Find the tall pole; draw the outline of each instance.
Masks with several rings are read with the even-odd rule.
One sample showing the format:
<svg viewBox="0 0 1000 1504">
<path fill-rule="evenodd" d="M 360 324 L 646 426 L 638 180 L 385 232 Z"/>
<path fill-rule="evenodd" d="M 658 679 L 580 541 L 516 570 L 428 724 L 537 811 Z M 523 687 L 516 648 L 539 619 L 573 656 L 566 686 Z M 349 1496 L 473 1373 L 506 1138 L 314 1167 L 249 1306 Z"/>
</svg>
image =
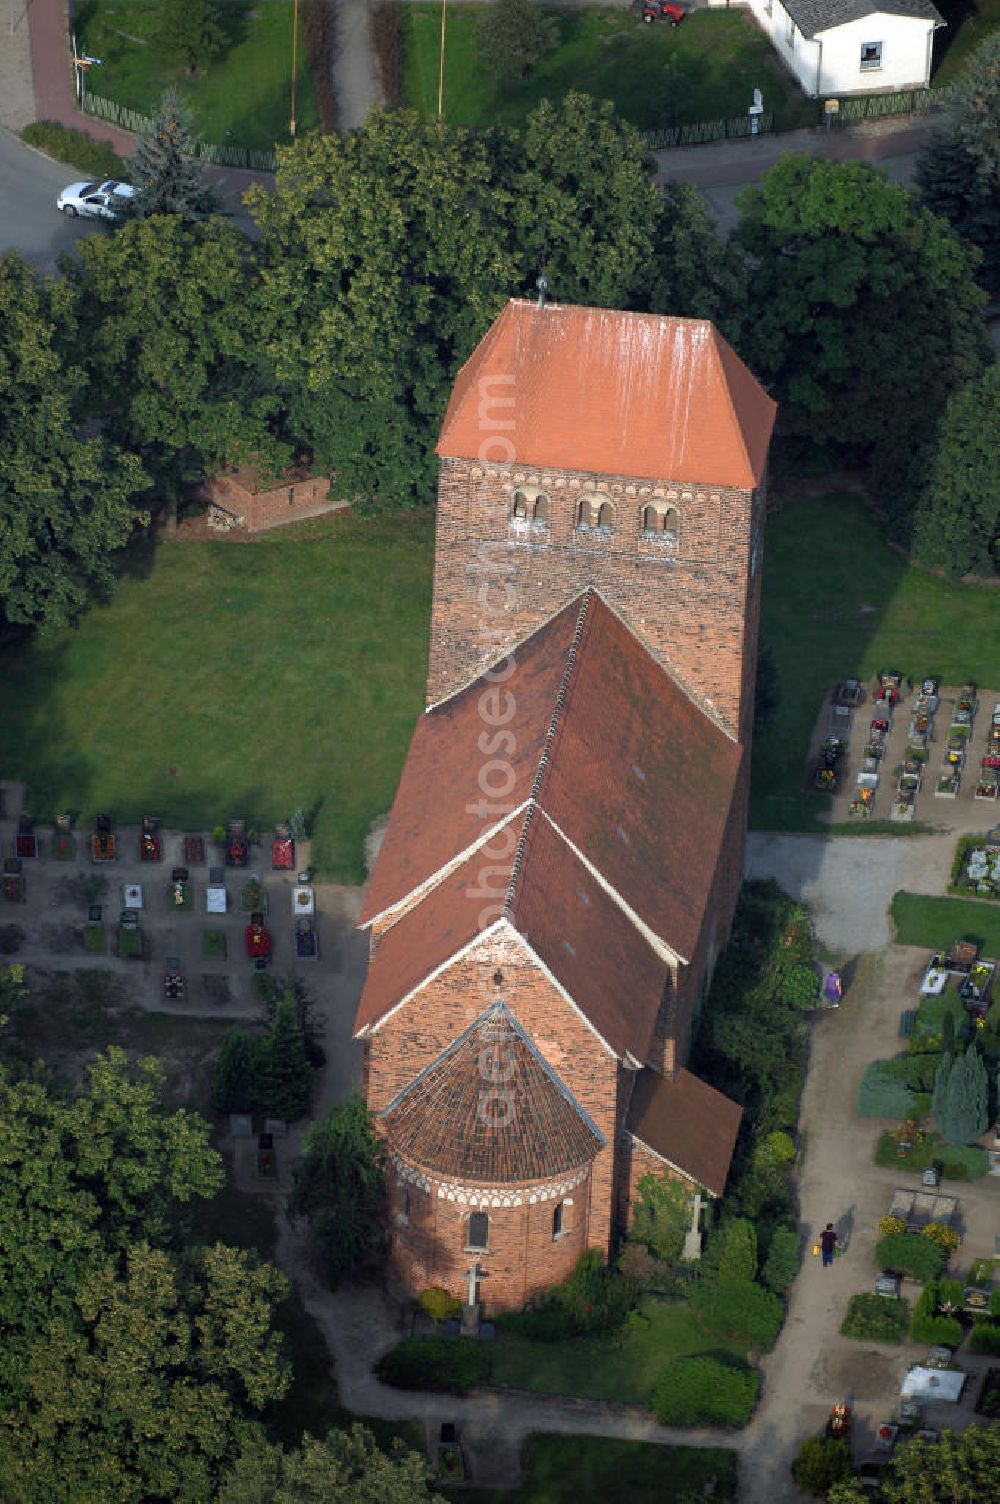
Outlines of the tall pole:
<svg viewBox="0 0 1000 1504">
<path fill-rule="evenodd" d="M 293 19 L 292 64 L 290 136 L 294 139 L 296 134 L 296 96 L 297 62 L 298 16 L 298 0 L 294 0 Z"/>
<path fill-rule="evenodd" d="M 442 0 L 439 78 L 438 101 L 437 113 L 439 118 L 443 115 L 443 91 L 445 56 L 445 38 L 446 8 L 447 0 Z"/>
</svg>

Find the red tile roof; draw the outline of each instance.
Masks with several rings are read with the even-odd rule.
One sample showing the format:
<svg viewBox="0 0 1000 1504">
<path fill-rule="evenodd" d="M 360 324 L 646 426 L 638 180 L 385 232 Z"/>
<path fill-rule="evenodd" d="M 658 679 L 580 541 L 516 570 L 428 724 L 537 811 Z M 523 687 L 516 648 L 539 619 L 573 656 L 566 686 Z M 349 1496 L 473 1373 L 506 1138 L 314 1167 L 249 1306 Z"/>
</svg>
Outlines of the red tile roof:
<svg viewBox="0 0 1000 1504">
<path fill-rule="evenodd" d="M 612 310 L 511 300 L 458 374 L 436 449 L 443 456 L 477 458 L 483 450 L 483 401 L 513 399 L 512 407 L 496 408 L 519 464 L 747 488 L 760 484 L 777 407 L 710 322 Z"/>
<path fill-rule="evenodd" d="M 517 667 L 502 687 L 480 679 L 440 707 L 432 708 L 419 723 L 362 915 L 363 924 L 401 902 L 484 835 L 490 824 L 474 813 L 482 797 L 477 778 L 483 759 L 475 744 L 484 727 L 478 702 L 485 689 L 499 688 L 511 694 L 516 713 L 507 726 L 517 746 L 511 760 L 516 782 L 506 802 L 514 810 L 534 791 L 539 806 L 657 937 L 685 961 L 693 955 L 711 888 L 742 756 L 741 748 L 714 724 L 595 593 L 589 592 L 536 632 L 514 655 Z"/>
<path fill-rule="evenodd" d="M 390 1147 L 412 1164 L 457 1181 L 491 1186 L 538 1181 L 588 1165 L 606 1140 L 531 1043 L 503 1002 L 490 1008 L 434 1062 L 416 1077 L 382 1113 Z"/>
<path fill-rule="evenodd" d="M 664 1078 L 647 1067 L 640 1073 L 635 1085 L 627 1116 L 627 1127 L 632 1134 L 656 1154 L 683 1172 L 715 1196 L 723 1194 L 743 1111 L 740 1106 L 690 1072 L 682 1069 L 672 1078 Z"/>
<path fill-rule="evenodd" d="M 373 1028 L 434 971 L 476 938 L 499 915 L 483 910 L 491 905 L 486 886 L 505 909 L 506 917 L 606 1043 L 619 1056 L 644 1061 L 648 1055 L 670 968 L 538 811 L 532 815 L 519 817 L 511 829 L 517 843 L 505 863 L 492 863 L 484 884 L 484 858 L 475 852 L 383 934 L 373 958 L 354 1022 L 357 1033 Z"/>
</svg>

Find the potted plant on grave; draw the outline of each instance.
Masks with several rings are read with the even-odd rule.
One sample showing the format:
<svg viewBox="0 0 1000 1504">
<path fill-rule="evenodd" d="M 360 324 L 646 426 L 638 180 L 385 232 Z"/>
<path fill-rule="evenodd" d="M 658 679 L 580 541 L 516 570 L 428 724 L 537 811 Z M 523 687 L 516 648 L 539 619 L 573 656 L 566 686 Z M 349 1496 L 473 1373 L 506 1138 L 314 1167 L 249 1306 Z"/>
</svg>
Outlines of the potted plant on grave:
<svg viewBox="0 0 1000 1504">
<path fill-rule="evenodd" d="M 259 878 L 251 877 L 242 887 L 240 893 L 240 908 L 248 913 L 257 910 L 267 913 L 268 908 L 268 895 Z"/>
</svg>

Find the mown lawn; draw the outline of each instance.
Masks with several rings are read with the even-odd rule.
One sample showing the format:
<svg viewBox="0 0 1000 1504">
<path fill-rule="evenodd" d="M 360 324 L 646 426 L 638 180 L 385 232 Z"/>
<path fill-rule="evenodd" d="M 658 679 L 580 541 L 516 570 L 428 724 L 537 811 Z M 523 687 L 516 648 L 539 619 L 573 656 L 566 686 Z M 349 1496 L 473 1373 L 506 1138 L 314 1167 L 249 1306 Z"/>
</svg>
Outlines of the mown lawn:
<svg viewBox="0 0 1000 1504">
<path fill-rule="evenodd" d="M 537 1433 L 530 1435 L 522 1452 L 524 1483 L 519 1490 L 507 1491 L 462 1488 L 444 1492 L 456 1501 L 471 1500 L 475 1504 L 606 1504 L 613 1500 L 627 1500 L 631 1504 L 666 1504 L 706 1496 L 726 1504 L 737 1497 L 737 1468 L 735 1452 L 719 1447 L 702 1449 L 674 1447 L 580 1435 L 567 1436 Z"/>
<path fill-rule="evenodd" d="M 276 142 L 289 143 L 293 6 L 285 0 L 223 0 L 214 7 L 228 45 L 193 75 L 162 56 L 153 38 L 157 0 L 86 0 L 76 8 L 76 31 L 80 50 L 102 59 L 102 66 L 89 69 L 89 90 L 147 115 L 153 112 L 166 85 L 177 85 L 192 114 L 200 137 L 207 143 L 270 150 Z M 314 93 L 300 26 L 297 77 L 296 117 L 299 133 L 316 127 L 318 123 Z"/>
<path fill-rule="evenodd" d="M 940 0 L 938 7 L 948 24 L 935 33 L 932 81 L 936 86 L 951 83 L 963 71 L 973 51 L 993 33 L 1000 29 L 1000 0 Z"/>
<path fill-rule="evenodd" d="M 800 790 L 810 735 L 821 705 L 838 679 L 852 675 L 866 679 L 879 669 L 893 667 L 914 678 L 936 673 L 949 685 L 971 678 L 988 687 L 998 675 L 996 645 L 1000 637 L 1000 592 L 988 585 L 962 584 L 938 578 L 912 567 L 886 544 L 877 520 L 856 496 L 832 495 L 789 504 L 767 519 L 761 634 L 777 659 L 782 698 L 776 720 L 755 739 L 751 799 L 751 825 L 763 829 L 829 830 L 817 819 L 825 804 L 822 796 Z"/>
<path fill-rule="evenodd" d="M 363 840 L 371 821 L 391 806 L 413 724 L 423 706 L 434 524 L 430 515 L 404 515 L 374 520 L 334 517 L 282 528 L 251 543 L 162 542 L 149 559 L 133 560 L 110 603 L 90 609 L 77 627 L 0 651 L 0 677 L 5 687 L 0 746 L 2 776 L 28 782 L 28 808 L 43 821 L 66 809 L 86 823 L 104 809 L 122 824 L 156 813 L 166 826 L 201 831 L 236 817 L 263 831 L 299 808 L 314 813 L 313 863 L 329 879 L 358 882 L 363 875 Z"/>
<path fill-rule="evenodd" d="M 539 1392 L 646 1404 L 658 1373 L 668 1359 L 721 1352 L 745 1359 L 746 1348 L 706 1336 L 686 1302 L 647 1297 L 625 1327 L 608 1335 L 562 1342 L 535 1342 L 501 1329 L 491 1349 L 491 1383 Z"/>
<path fill-rule="evenodd" d="M 620 115 L 642 129 L 742 116 L 752 102 L 754 86 L 763 89 L 765 110 L 774 112 L 779 130 L 817 122 L 816 110 L 782 68 L 767 39 L 738 11 L 703 10 L 692 13 L 676 31 L 665 25 L 645 26 L 637 17 L 620 10 L 554 10 L 560 26 L 560 47 L 542 58 L 531 76 L 522 84 L 503 90 L 478 58 L 474 25 L 482 7 L 457 4 L 447 8 L 444 116 L 453 123 L 471 126 L 522 122 L 542 98 L 557 100 L 572 89 L 613 101 Z M 439 4 L 416 4 L 403 6 L 404 84 L 409 103 L 426 117 L 437 114 L 441 19 Z"/>
<path fill-rule="evenodd" d="M 890 911 L 896 930 L 896 940 L 899 944 L 925 947 L 930 950 L 947 949 L 956 939 L 971 939 L 979 943 L 984 954 L 990 957 L 1000 955 L 1000 913 L 995 905 L 970 900 L 919 895 L 901 890 L 894 895 Z"/>
</svg>

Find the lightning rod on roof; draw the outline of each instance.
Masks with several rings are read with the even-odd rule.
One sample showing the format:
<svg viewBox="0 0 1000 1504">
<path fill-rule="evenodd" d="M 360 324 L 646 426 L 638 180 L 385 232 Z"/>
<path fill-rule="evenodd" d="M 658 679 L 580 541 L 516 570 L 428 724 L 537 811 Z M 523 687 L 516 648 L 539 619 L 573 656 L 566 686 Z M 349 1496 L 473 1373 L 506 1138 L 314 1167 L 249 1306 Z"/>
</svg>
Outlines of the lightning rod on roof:
<svg viewBox="0 0 1000 1504">
<path fill-rule="evenodd" d="M 547 278 L 543 275 L 538 278 L 536 282 L 536 286 L 538 290 L 538 308 L 543 309 L 545 305 L 546 294 L 548 289 L 548 283 Z"/>
</svg>

